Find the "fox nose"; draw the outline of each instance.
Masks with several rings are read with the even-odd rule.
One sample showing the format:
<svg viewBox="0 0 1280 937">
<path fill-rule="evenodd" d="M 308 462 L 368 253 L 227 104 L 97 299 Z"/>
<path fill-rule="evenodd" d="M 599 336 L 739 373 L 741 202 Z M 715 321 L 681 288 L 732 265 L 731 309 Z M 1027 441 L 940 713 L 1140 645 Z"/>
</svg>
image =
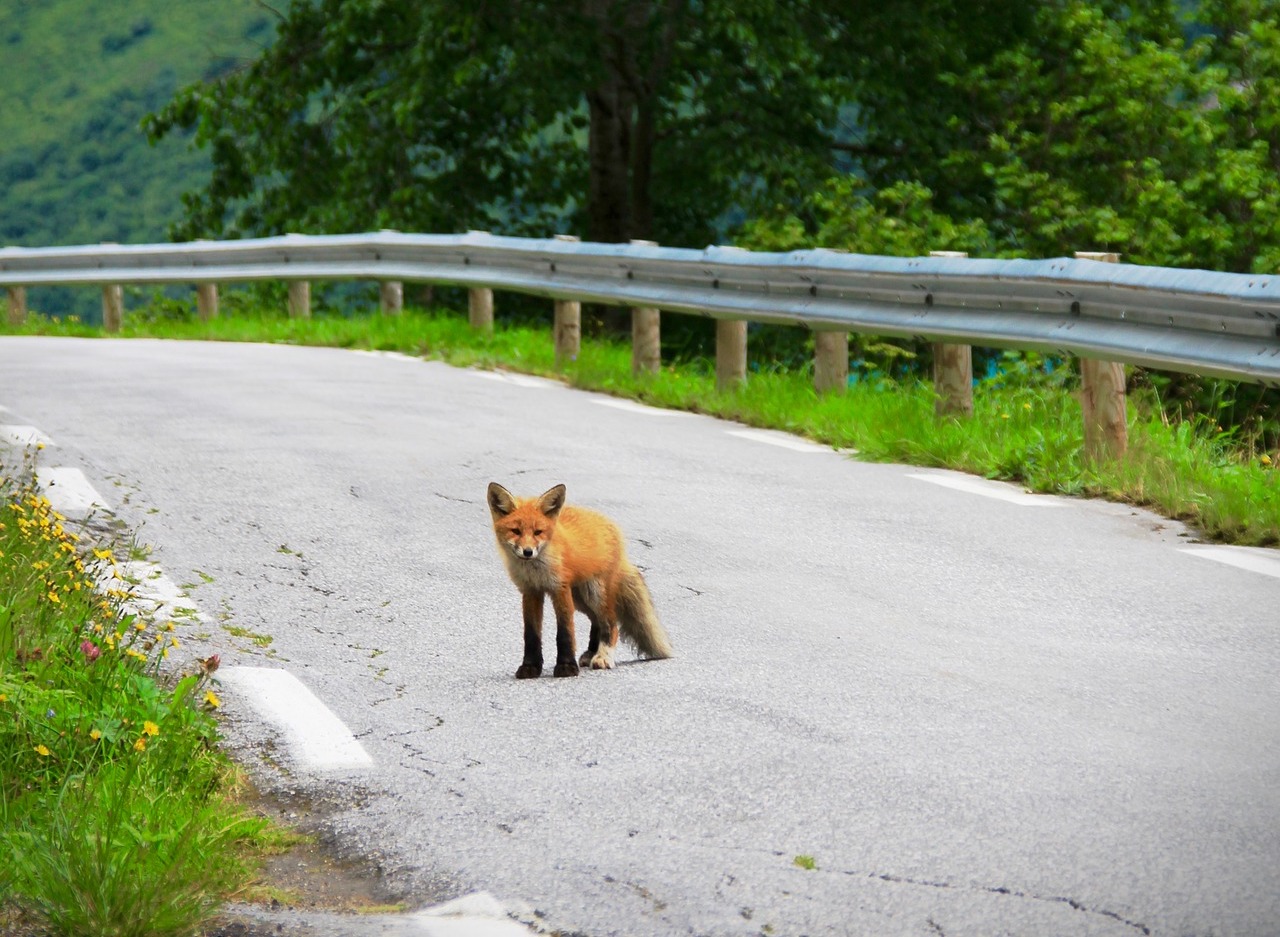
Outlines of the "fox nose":
<svg viewBox="0 0 1280 937">
<path fill-rule="evenodd" d="M 525 558 L 531 558 L 534 556 L 535 552 L 534 548 L 530 547 L 522 547 L 520 550 L 521 555 Z"/>
</svg>

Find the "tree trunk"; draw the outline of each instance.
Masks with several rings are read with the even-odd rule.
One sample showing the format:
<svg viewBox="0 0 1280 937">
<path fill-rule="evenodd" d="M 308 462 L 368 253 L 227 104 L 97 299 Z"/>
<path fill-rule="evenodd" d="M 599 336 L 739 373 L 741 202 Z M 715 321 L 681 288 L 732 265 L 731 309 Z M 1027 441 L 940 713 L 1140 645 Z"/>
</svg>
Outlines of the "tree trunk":
<svg viewBox="0 0 1280 937">
<path fill-rule="evenodd" d="M 628 242 L 632 236 L 630 177 L 632 105 L 630 97 L 616 76 L 610 76 L 588 95 L 590 115 L 589 146 L 589 203 L 588 235 L 590 240 L 598 242 Z"/>
</svg>

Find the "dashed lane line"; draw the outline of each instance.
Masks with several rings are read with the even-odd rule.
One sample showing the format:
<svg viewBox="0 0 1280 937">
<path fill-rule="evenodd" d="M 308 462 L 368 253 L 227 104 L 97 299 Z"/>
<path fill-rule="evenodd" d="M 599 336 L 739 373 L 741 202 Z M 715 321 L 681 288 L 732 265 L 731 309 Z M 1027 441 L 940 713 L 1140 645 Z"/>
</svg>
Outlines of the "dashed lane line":
<svg viewBox="0 0 1280 937">
<path fill-rule="evenodd" d="M 33 426 L 22 424 L 0 424 L 0 438 L 22 447 L 34 445 L 42 445 L 46 447 L 52 447 L 56 445 L 51 438 Z"/>
<path fill-rule="evenodd" d="M 293 674 L 283 669 L 243 666 L 221 668 L 218 674 L 219 682 L 244 699 L 263 721 L 279 731 L 293 760 L 312 770 L 331 771 L 358 769 L 372 766 L 373 760 L 343 722 Z"/>
<path fill-rule="evenodd" d="M 753 429 L 725 430 L 728 435 L 757 442 L 763 443 L 799 452 L 812 453 L 831 453 L 835 451 L 831 447 L 822 445 L 790 434 L 778 431 Z"/>
<path fill-rule="evenodd" d="M 963 492 L 1019 505 L 1039 507 L 1062 507 L 1066 502 L 1054 496 L 1034 494 L 1023 491 L 1011 484 L 961 475 L 937 473 L 909 473 L 906 477 Z"/>
<path fill-rule="evenodd" d="M 686 417 L 695 415 L 686 411 L 673 410 L 649 406 L 625 399 L 609 397 L 594 397 L 590 401 L 597 405 L 604 406 L 628 412 L 650 416 L 671 417 Z"/>
<path fill-rule="evenodd" d="M 36 481 L 55 510 L 66 517 L 81 521 L 94 510 L 110 511 L 110 507 L 79 468 L 64 466 L 38 467 L 36 471 Z"/>
<path fill-rule="evenodd" d="M 1179 552 L 1236 567 L 1245 570 L 1273 577 L 1280 578 L 1280 555 L 1277 551 L 1258 548 L 1222 545 L 1206 545 L 1202 546 L 1190 546 L 1179 548 Z"/>
<path fill-rule="evenodd" d="M 479 378 L 501 382 L 522 387 L 544 389 L 554 387 L 562 387 L 565 386 L 555 381 L 504 371 L 493 371 L 474 368 L 468 368 L 466 373 Z"/>
</svg>

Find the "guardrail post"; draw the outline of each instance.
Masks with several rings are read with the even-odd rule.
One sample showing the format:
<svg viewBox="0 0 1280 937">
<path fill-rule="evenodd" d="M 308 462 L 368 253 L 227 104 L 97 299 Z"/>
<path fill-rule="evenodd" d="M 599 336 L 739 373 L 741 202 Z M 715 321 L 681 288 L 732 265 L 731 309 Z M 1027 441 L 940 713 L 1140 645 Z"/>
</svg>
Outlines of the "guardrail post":
<svg viewBox="0 0 1280 937">
<path fill-rule="evenodd" d="M 121 330 L 123 315 L 123 287 L 118 284 L 111 284 L 102 286 L 103 304 L 103 328 L 108 333 L 117 333 Z"/>
<path fill-rule="evenodd" d="M 632 309 L 632 367 L 633 375 L 658 373 L 661 364 L 660 341 L 660 310 L 646 307 Z"/>
<path fill-rule="evenodd" d="M 848 359 L 849 353 L 848 332 L 835 330 L 818 330 L 813 332 L 814 340 L 814 379 L 815 389 L 819 394 L 836 393 L 844 393 L 847 388 L 849 369 Z"/>
<path fill-rule="evenodd" d="M 213 283 L 201 283 L 196 286 L 197 314 L 199 321 L 206 322 L 218 317 L 218 296 L 217 285 Z"/>
<path fill-rule="evenodd" d="M 403 309 L 403 284 L 399 281 L 379 281 L 379 302 L 381 315 L 399 316 Z"/>
<path fill-rule="evenodd" d="M 744 320 L 716 319 L 716 384 L 719 391 L 727 391 L 745 383 L 747 370 L 747 342 L 748 322 Z"/>
<path fill-rule="evenodd" d="M 567 362 L 576 361 L 580 351 L 581 339 L 581 305 L 580 301 L 556 299 L 554 303 L 554 324 L 553 328 L 556 369 L 562 369 Z"/>
<path fill-rule="evenodd" d="M 7 321 L 10 326 L 21 326 L 25 321 L 27 312 L 26 295 L 26 287 L 18 286 L 9 286 L 7 290 Z"/>
<path fill-rule="evenodd" d="M 935 397 L 935 416 L 969 416 L 973 414 L 973 380 L 972 347 L 966 344 L 932 343 L 932 369 Z M 967 252 L 951 251 L 932 251 L 930 257 L 953 257 L 964 258 L 969 256 Z"/>
<path fill-rule="evenodd" d="M 633 375 L 658 373 L 661 365 L 660 337 L 661 333 L 661 318 L 659 309 L 650 307 L 632 309 L 632 338 L 633 348 L 632 365 Z M 656 240 L 632 239 L 629 243 L 635 246 L 657 246 Z"/>
<path fill-rule="evenodd" d="M 1084 425 L 1084 443 L 1086 458 L 1093 460 L 1121 458 L 1127 450 L 1126 388 L 1124 368 L 1122 363 L 1082 357 L 1080 361 L 1082 382 L 1081 397 Z M 1119 254 L 1106 252 L 1076 252 L 1075 258 L 1104 262 L 1119 263 Z"/>
<path fill-rule="evenodd" d="M 555 367 L 558 371 L 568 362 L 575 361 L 580 353 L 581 339 L 581 302 L 576 300 L 556 299 L 554 305 L 553 335 L 554 341 Z M 579 242 L 579 237 L 571 235 L 555 234 L 554 241 Z"/>
<path fill-rule="evenodd" d="M 492 333 L 494 324 L 493 313 L 493 289 L 482 287 L 476 287 L 469 290 L 469 320 L 472 328 Z"/>
<path fill-rule="evenodd" d="M 290 318 L 311 318 L 311 293 L 309 281 L 290 281 L 288 287 L 288 313 Z"/>
</svg>

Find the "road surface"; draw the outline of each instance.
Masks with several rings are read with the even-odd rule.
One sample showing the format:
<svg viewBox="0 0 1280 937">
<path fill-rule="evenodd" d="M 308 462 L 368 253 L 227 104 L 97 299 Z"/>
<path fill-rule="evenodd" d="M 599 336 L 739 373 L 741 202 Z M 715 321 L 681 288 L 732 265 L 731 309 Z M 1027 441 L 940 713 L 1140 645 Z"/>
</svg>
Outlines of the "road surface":
<svg viewBox="0 0 1280 937">
<path fill-rule="evenodd" d="M 391 886 L 422 905 L 482 889 L 549 930 L 589 935 L 1255 935 L 1280 933 L 1280 564 L 1273 552 L 1201 547 L 1182 526 L 1124 505 L 1024 495 L 1018 488 L 933 470 L 867 463 L 785 436 L 570 390 L 550 381 L 465 370 L 393 355 L 280 346 L 0 337 L 0 420 L 13 440 L 44 434 L 44 470 L 71 469 L 152 548 L 155 581 L 176 586 L 199 616 L 182 618 L 187 654 L 221 653 L 229 743 L 268 788 L 322 805 L 341 848 L 376 860 Z M 524 495 L 566 482 L 569 499 L 613 515 L 646 575 L 678 656 L 565 679 L 513 680 L 521 654 L 520 602 L 495 550 L 483 491 L 492 479 Z"/>
</svg>

